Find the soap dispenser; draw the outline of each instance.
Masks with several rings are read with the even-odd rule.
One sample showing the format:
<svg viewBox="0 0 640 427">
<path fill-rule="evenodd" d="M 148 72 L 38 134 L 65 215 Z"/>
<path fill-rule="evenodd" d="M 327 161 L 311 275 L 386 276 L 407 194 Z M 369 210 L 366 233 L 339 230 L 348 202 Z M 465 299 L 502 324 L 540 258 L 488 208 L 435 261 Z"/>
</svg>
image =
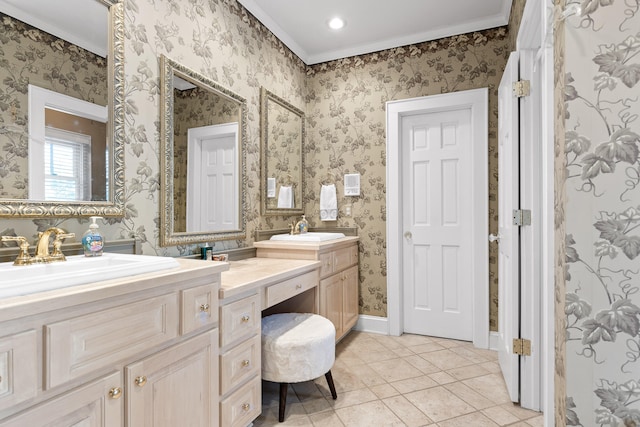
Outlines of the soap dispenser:
<svg viewBox="0 0 640 427">
<path fill-rule="evenodd" d="M 305 215 L 303 213 L 302 218 L 298 223 L 298 229 L 299 233 L 303 234 L 308 232 L 309 225 Z"/>
<path fill-rule="evenodd" d="M 89 229 L 84 234 L 82 238 L 82 244 L 84 251 L 84 256 L 90 257 L 101 256 L 103 252 L 104 240 L 102 236 L 98 231 L 99 227 L 97 223 L 96 224 L 97 219 L 101 219 L 102 217 L 97 216 L 93 216 L 89 218 L 92 222 L 89 227 Z"/>
</svg>

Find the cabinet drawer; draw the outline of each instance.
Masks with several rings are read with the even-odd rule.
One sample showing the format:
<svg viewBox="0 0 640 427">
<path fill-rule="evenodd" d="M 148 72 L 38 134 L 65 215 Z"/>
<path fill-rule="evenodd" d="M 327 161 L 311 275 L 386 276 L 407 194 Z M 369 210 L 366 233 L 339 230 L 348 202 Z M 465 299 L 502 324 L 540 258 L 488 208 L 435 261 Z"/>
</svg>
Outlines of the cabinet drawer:
<svg viewBox="0 0 640 427">
<path fill-rule="evenodd" d="M 33 329 L 21 333 L 0 338 L 0 411 L 27 400 L 36 396 L 38 384 L 37 376 L 39 369 L 37 358 L 37 350 L 36 333 Z"/>
<path fill-rule="evenodd" d="M 354 245 L 349 247 L 340 249 L 334 251 L 334 272 L 340 271 L 352 265 L 357 264 L 358 260 L 358 245 Z"/>
<path fill-rule="evenodd" d="M 144 300 L 51 324 L 45 326 L 46 354 L 45 360 L 46 374 L 46 387 L 51 388 L 77 377 L 111 365 L 125 358 L 130 357 L 150 348 L 157 346 L 178 336 L 179 313 L 177 292 Z"/>
<path fill-rule="evenodd" d="M 220 356 L 220 395 L 224 394 L 253 375 L 259 375 L 261 366 L 261 335 L 256 336 L 237 346 Z"/>
<path fill-rule="evenodd" d="M 260 304 L 260 295 L 256 294 L 251 296 L 221 307 L 220 318 L 220 346 L 223 347 L 250 335 L 259 332 L 261 323 Z"/>
<path fill-rule="evenodd" d="M 219 425 L 227 427 L 243 427 L 250 424 L 261 412 L 261 378 L 257 376 L 240 389 L 221 401 L 220 406 L 221 421 Z"/>
<path fill-rule="evenodd" d="M 265 300 L 265 304 L 264 308 L 270 307 L 318 285 L 318 276 L 316 271 L 311 271 L 300 276 L 277 283 L 266 288 Z"/>
<path fill-rule="evenodd" d="M 181 331 L 183 335 L 205 326 L 215 324 L 218 320 L 218 283 L 214 283 L 206 285 L 200 286 L 188 289 L 182 291 L 182 314 Z"/>
</svg>

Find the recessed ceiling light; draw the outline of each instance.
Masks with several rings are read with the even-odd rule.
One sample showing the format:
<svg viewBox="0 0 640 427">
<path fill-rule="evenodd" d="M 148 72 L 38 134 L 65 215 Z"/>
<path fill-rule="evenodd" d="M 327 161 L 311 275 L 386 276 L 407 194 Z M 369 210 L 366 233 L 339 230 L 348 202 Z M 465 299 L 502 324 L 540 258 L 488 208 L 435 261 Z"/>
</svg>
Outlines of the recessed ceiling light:
<svg viewBox="0 0 640 427">
<path fill-rule="evenodd" d="M 345 25 L 345 21 L 338 17 L 336 17 L 331 19 L 328 23 L 329 27 L 334 30 L 342 29 Z"/>
</svg>

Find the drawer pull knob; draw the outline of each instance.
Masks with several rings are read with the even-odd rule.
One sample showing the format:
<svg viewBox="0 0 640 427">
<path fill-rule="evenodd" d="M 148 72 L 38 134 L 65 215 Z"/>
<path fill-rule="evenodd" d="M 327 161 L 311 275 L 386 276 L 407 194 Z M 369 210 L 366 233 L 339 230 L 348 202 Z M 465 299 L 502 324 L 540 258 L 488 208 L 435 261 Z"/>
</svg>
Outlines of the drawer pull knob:
<svg viewBox="0 0 640 427">
<path fill-rule="evenodd" d="M 250 316 L 248 315 L 243 315 L 241 319 L 242 322 L 245 323 L 249 322 L 250 318 Z"/>
<path fill-rule="evenodd" d="M 301 289 L 302 287 L 302 285 L 301 284 L 297 284 L 296 287 L 296 289 Z"/>
<path fill-rule="evenodd" d="M 248 367 L 250 365 L 250 361 L 247 359 L 246 359 L 242 361 L 242 367 Z"/>
<path fill-rule="evenodd" d="M 209 304 L 205 303 L 201 305 L 200 306 L 200 311 L 203 312 L 208 312 L 209 308 L 210 308 Z"/>
<path fill-rule="evenodd" d="M 113 399 L 119 399 L 122 395 L 122 389 L 119 387 L 115 387 L 109 390 L 109 397 Z"/>
<path fill-rule="evenodd" d="M 147 377 L 145 376 L 137 376 L 134 381 L 137 387 L 142 387 L 146 384 L 147 380 Z"/>
<path fill-rule="evenodd" d="M 249 411 L 250 407 L 250 404 L 248 403 L 243 403 L 241 407 L 244 412 L 245 412 Z"/>
</svg>

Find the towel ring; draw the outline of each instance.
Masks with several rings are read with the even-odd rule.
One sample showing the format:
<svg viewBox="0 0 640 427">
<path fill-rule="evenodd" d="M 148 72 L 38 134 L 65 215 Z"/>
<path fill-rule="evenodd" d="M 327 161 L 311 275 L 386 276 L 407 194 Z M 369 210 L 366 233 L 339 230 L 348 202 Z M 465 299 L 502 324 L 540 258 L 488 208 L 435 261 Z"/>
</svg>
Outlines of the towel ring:
<svg viewBox="0 0 640 427">
<path fill-rule="evenodd" d="M 327 175 L 326 180 L 322 181 L 321 180 L 321 185 L 329 185 L 333 183 L 333 181 L 332 183 L 334 177 L 332 176 L 330 172 L 327 172 Z"/>
</svg>

